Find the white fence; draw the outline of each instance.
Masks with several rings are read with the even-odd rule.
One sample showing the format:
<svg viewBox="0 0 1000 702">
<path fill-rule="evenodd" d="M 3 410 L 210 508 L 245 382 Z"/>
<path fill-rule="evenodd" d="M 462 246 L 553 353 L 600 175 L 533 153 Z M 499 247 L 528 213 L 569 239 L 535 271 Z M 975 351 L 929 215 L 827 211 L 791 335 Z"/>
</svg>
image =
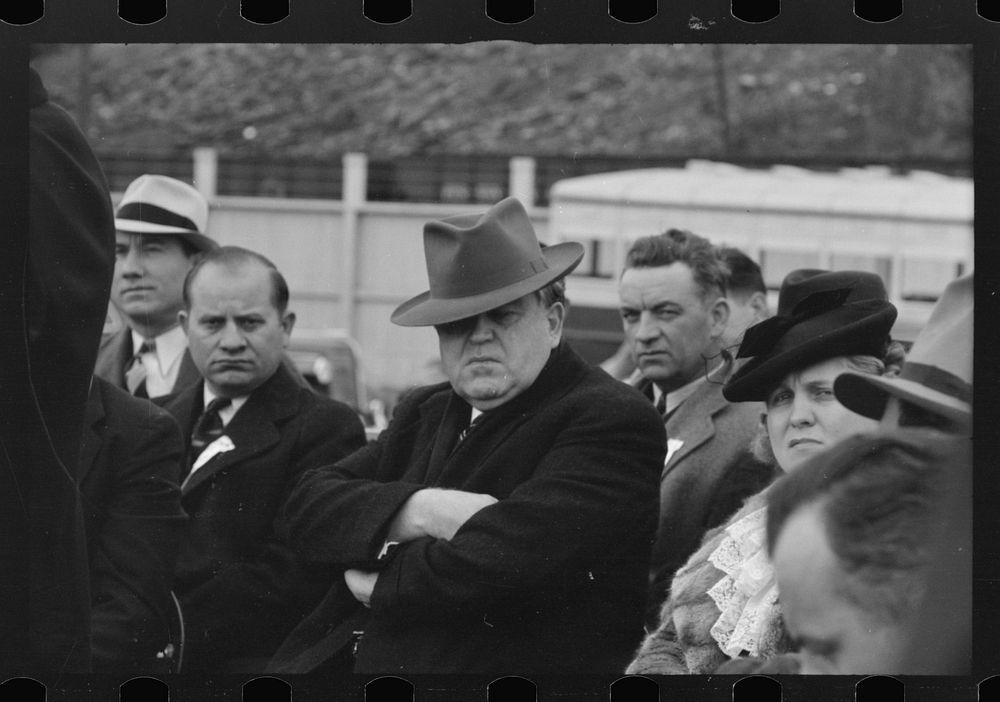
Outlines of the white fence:
<svg viewBox="0 0 1000 702">
<path fill-rule="evenodd" d="M 400 328 L 388 322 L 391 311 L 402 301 L 428 288 L 422 245 L 422 225 L 429 220 L 477 209 L 474 205 L 383 203 L 366 201 L 366 158 L 356 153 L 344 156 L 344 200 L 317 200 L 216 196 L 214 152 L 197 150 L 193 169 L 195 186 L 208 196 L 211 204 L 209 231 L 220 243 L 249 247 L 272 259 L 288 280 L 299 329 L 341 328 L 358 340 L 362 350 L 366 381 L 373 388 L 399 389 L 440 378 L 436 336 L 431 328 Z M 638 228 L 629 227 L 629 238 L 658 232 L 663 225 L 689 227 L 719 243 L 745 245 L 749 254 L 763 257 L 770 284 L 786 263 L 782 257 L 798 260 L 799 254 L 837 250 L 839 258 L 830 254 L 810 265 L 858 267 L 877 249 L 883 259 L 888 241 L 897 252 L 889 256 L 897 263 L 907 241 L 903 223 L 883 219 L 880 228 L 855 230 L 856 246 L 851 250 L 849 231 L 843 228 L 836 244 L 804 236 L 805 227 L 790 227 L 788 218 L 778 230 L 754 226 L 749 212 L 729 209 L 717 213 L 732 222 L 720 231 L 731 235 L 720 237 L 716 226 L 697 228 L 693 210 L 672 210 L 678 219 Z M 565 189 L 553 188 L 552 230 L 550 234 L 550 210 L 532 206 L 534 168 L 530 159 L 517 158 L 511 162 L 509 191 L 526 200 L 540 239 L 546 241 L 582 234 L 581 239 L 606 240 L 603 256 L 611 255 L 610 260 L 589 262 L 584 271 L 595 276 L 573 275 L 567 290 L 577 307 L 614 308 L 617 303 L 614 283 L 627 239 L 598 224 L 613 216 L 620 224 L 623 210 L 609 210 L 605 202 L 589 215 L 585 213 L 597 202 L 577 203 L 584 208 L 570 211 Z M 929 239 L 914 243 L 922 258 L 971 263 L 971 202 L 968 221 L 934 223 L 938 244 L 921 250 Z M 890 288 L 898 294 L 900 282 L 890 275 Z M 744 240 L 735 235 L 741 231 L 752 238 Z M 809 214 L 815 219 L 824 215 L 818 210 Z"/>
</svg>

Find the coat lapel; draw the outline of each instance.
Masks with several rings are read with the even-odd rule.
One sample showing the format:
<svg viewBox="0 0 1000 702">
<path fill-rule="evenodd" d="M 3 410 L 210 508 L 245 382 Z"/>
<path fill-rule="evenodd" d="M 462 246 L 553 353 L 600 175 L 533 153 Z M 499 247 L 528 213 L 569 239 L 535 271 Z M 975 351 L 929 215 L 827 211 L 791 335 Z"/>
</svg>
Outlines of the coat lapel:
<svg viewBox="0 0 1000 702">
<path fill-rule="evenodd" d="M 451 453 L 435 480 L 435 484 L 448 485 L 451 478 L 466 478 L 475 472 L 475 467 L 484 464 L 518 427 L 547 405 L 558 400 L 571 390 L 587 371 L 587 364 L 563 341 L 554 351 L 536 381 L 523 393 L 497 408 L 484 414 L 478 421 L 483 423 Z M 461 405 L 468 405 L 459 399 Z"/>
<path fill-rule="evenodd" d="M 181 392 L 187 388 L 201 380 L 201 376 L 192 359 L 189 349 L 185 348 L 182 357 L 176 380 L 171 394 L 175 394 Z"/>
<path fill-rule="evenodd" d="M 720 370 L 717 376 L 723 380 L 712 382 L 706 381 L 689 397 L 680 404 L 666 423 L 666 430 L 668 441 L 683 441 L 682 445 L 673 452 L 668 463 L 665 464 L 661 479 L 682 461 L 690 453 L 715 435 L 715 416 L 730 404 L 721 394 L 721 383 L 730 376 L 731 366 Z"/>
<path fill-rule="evenodd" d="M 430 484 L 436 484 L 456 448 L 456 443 L 460 434 L 469 424 L 472 408 L 454 392 L 449 392 L 442 413 L 439 397 L 433 396 L 421 406 L 421 414 L 425 421 L 437 421 L 438 429 L 435 435 L 425 479 Z M 432 419 L 432 415 L 441 413 L 441 418 L 437 420 Z"/>
<path fill-rule="evenodd" d="M 288 417 L 294 415 L 298 409 L 298 389 L 295 382 L 280 366 L 278 371 L 263 385 L 254 391 L 225 428 L 224 434 L 229 437 L 234 446 L 232 450 L 217 454 L 196 471 L 187 476 L 182 486 L 182 494 L 186 495 L 195 490 L 227 467 L 236 466 L 276 445 L 280 439 L 279 423 Z M 194 389 L 200 391 L 203 386 L 199 382 Z M 191 422 L 192 428 L 197 416 Z"/>
<path fill-rule="evenodd" d="M 124 370 L 128 360 L 132 355 L 131 333 L 129 327 L 125 326 L 113 334 L 106 335 L 101 338 L 94 374 L 121 388 L 125 388 L 124 375 Z"/>
<path fill-rule="evenodd" d="M 105 415 L 100 386 L 95 380 L 92 384 L 85 408 L 84 426 L 77 472 L 77 483 L 82 484 L 90 471 L 103 440 L 103 433 L 101 429 Z"/>
</svg>

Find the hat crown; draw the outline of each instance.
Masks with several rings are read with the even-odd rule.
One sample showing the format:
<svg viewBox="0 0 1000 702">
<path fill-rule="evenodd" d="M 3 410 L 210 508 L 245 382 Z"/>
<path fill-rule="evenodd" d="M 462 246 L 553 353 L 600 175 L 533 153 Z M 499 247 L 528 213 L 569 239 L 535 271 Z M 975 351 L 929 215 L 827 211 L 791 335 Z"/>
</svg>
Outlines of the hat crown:
<svg viewBox="0 0 1000 702">
<path fill-rule="evenodd" d="M 507 198 L 482 215 L 459 215 L 427 223 L 424 228 L 424 243 L 426 264 L 432 297 L 450 299 L 465 297 L 509 284 L 547 270 L 548 266 L 525 209 L 517 199 Z"/>
<path fill-rule="evenodd" d="M 810 298 L 828 299 L 831 306 L 864 300 L 889 301 L 883 280 L 876 274 L 859 271 L 830 271 L 815 269 L 800 269 L 791 272 L 784 278 L 780 289 L 777 316 L 790 316 L 807 308 Z M 819 312 L 823 305 L 819 304 L 812 307 Z"/>
<path fill-rule="evenodd" d="M 837 378 L 834 389 L 839 400 L 853 411 L 877 419 L 882 417 L 889 396 L 893 396 L 955 422 L 954 431 L 971 432 L 973 357 L 973 325 L 974 303 L 973 278 L 970 274 L 950 282 L 933 309 L 927 323 L 917 336 L 897 377 L 878 377 L 852 372 L 844 373 Z"/>
<path fill-rule="evenodd" d="M 938 368 L 947 372 L 971 386 L 973 373 L 973 328 L 974 306 L 973 277 L 969 274 L 950 282 L 930 314 L 926 324 L 917 335 L 904 363 L 904 373 L 910 365 L 918 364 Z"/>
<path fill-rule="evenodd" d="M 116 211 L 116 227 L 123 231 L 133 231 L 129 226 L 129 222 L 143 223 L 134 230 L 151 233 L 150 226 L 161 225 L 163 233 L 191 231 L 204 235 L 207 229 L 209 210 L 207 201 L 198 190 L 184 182 L 167 176 L 151 174 L 144 174 L 131 182 L 124 193 Z"/>
<path fill-rule="evenodd" d="M 775 316 L 749 328 L 746 332 L 738 352 L 738 357 L 765 357 L 787 352 L 801 345 L 812 345 L 816 339 L 836 333 L 843 345 L 853 343 L 858 349 L 850 353 L 871 353 L 874 348 L 882 345 L 882 337 L 887 337 L 896 315 L 895 307 L 889 302 L 884 283 L 876 274 L 860 271 L 829 271 L 813 269 L 801 269 L 790 272 L 784 279 L 779 294 L 778 310 Z M 851 324 L 887 312 L 887 325 L 881 324 L 866 334 L 847 333 Z"/>
<path fill-rule="evenodd" d="M 506 198 L 481 215 L 459 215 L 427 223 L 424 228 L 424 250 L 430 290 L 403 303 L 392 313 L 391 321 L 406 326 L 438 325 L 477 315 L 496 308 L 543 288 L 571 271 L 578 265 L 584 254 L 583 246 L 575 242 L 564 242 L 543 248 L 538 241 L 525 208 L 516 198 Z"/>
</svg>

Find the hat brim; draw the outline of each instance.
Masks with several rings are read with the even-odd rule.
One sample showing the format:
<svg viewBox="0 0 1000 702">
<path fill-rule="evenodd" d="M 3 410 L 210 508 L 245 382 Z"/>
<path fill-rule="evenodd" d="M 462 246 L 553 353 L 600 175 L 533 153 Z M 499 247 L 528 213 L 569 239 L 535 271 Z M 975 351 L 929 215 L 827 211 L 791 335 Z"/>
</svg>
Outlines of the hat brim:
<svg viewBox="0 0 1000 702">
<path fill-rule="evenodd" d="M 576 242 L 564 242 L 544 248 L 542 252 L 548 266 L 546 270 L 502 288 L 472 296 L 448 299 L 442 298 L 432 298 L 429 290 L 400 304 L 391 315 L 391 322 L 401 326 L 430 326 L 443 324 L 474 316 L 508 303 L 540 289 L 572 271 L 580 262 L 584 254 L 584 247 Z"/>
<path fill-rule="evenodd" d="M 835 379 L 834 392 L 838 400 L 847 408 L 859 414 L 874 419 L 881 419 L 890 397 L 893 396 L 945 417 L 960 424 L 967 425 L 971 420 L 971 407 L 970 403 L 943 392 L 935 390 L 915 381 L 904 378 L 879 376 L 849 371 L 841 374 Z"/>
<path fill-rule="evenodd" d="M 723 395 L 729 402 L 765 401 L 770 391 L 789 373 L 829 358 L 860 353 L 858 339 L 887 338 L 897 313 L 896 308 L 888 304 L 882 309 L 854 322 L 836 328 L 826 333 L 816 335 L 806 342 L 774 356 L 763 359 L 752 358 L 737 370 L 723 389 Z"/>
<path fill-rule="evenodd" d="M 137 220 L 115 218 L 115 230 L 127 233 L 173 235 L 184 239 L 192 244 L 200 251 L 210 251 L 218 247 L 218 242 L 193 230 Z"/>
</svg>

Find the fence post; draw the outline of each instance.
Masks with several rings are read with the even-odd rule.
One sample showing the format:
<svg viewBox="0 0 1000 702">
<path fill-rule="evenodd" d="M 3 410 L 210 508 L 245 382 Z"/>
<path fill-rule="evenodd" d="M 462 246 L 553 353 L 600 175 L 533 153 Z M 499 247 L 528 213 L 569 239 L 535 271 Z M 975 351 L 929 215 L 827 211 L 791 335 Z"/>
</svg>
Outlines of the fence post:
<svg viewBox="0 0 1000 702">
<path fill-rule="evenodd" d="M 216 149 L 211 147 L 196 147 L 193 151 L 193 182 L 196 189 L 208 200 L 212 200 L 217 195 L 218 161 L 218 155 Z"/>
<path fill-rule="evenodd" d="M 536 163 L 534 158 L 528 157 L 514 157 L 510 159 L 509 174 L 509 192 L 511 196 L 515 197 L 523 203 L 526 208 L 532 208 L 535 204 L 535 169 Z"/>
<path fill-rule="evenodd" d="M 342 256 L 341 283 L 342 320 L 343 326 L 351 336 L 356 336 L 357 276 L 357 242 L 360 216 L 367 197 L 367 155 L 360 153 L 345 153 L 342 159 L 343 175 L 342 215 L 344 228 Z"/>
</svg>

